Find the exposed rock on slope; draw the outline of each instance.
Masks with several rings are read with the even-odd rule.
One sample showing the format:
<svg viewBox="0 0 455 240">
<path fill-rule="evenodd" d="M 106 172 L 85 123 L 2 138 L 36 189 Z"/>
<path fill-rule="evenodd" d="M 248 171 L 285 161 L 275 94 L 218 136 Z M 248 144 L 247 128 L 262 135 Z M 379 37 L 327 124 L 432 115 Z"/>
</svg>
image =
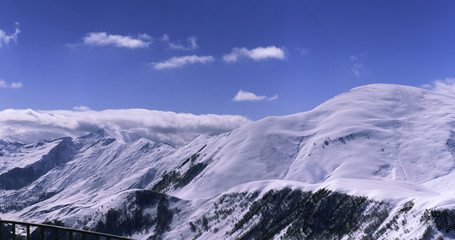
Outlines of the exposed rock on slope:
<svg viewBox="0 0 455 240">
<path fill-rule="evenodd" d="M 142 138 L 129 142 L 117 139 L 102 131 L 74 139 L 67 138 L 28 145 L 0 141 L 0 187 L 3 193 L 0 198 L 1 217 L 39 222 L 44 219 L 62 221 L 64 225 L 126 235 L 138 238 L 191 239 L 231 238 L 236 239 L 280 238 L 287 239 L 364 239 L 455 238 L 453 188 L 455 181 L 454 133 L 455 129 L 455 98 L 412 87 L 376 84 L 357 88 L 328 100 L 312 111 L 279 117 L 269 117 L 246 125 L 231 132 L 212 137 L 201 136 L 182 146 L 176 147 Z"/>
</svg>

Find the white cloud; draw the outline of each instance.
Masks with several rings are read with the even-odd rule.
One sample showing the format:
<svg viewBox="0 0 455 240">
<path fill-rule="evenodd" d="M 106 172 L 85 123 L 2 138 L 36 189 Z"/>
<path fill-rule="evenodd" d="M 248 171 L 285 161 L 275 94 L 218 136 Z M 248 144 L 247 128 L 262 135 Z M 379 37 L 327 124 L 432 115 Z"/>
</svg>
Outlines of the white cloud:
<svg viewBox="0 0 455 240">
<path fill-rule="evenodd" d="M 447 78 L 440 80 L 436 80 L 430 83 L 431 84 L 426 84 L 422 86 L 421 87 L 440 93 L 446 94 L 450 94 L 455 95 L 455 78 L 448 78 L 447 76 Z"/>
<path fill-rule="evenodd" d="M 352 66 L 352 71 L 355 76 L 358 77 L 362 75 L 364 70 L 363 69 L 363 64 L 361 63 L 354 63 Z"/>
<path fill-rule="evenodd" d="M 0 80 L 0 88 L 8 88 L 9 85 L 6 83 L 7 82 L 1 79 Z"/>
<path fill-rule="evenodd" d="M 74 111 L 87 111 L 91 110 L 89 107 L 85 106 L 76 106 L 72 108 Z"/>
<path fill-rule="evenodd" d="M 363 61 L 367 55 L 369 53 L 363 53 L 358 56 L 353 56 L 355 55 L 350 56 L 349 59 L 352 63 L 350 64 L 351 70 L 352 73 L 357 77 L 359 77 L 365 72 L 364 67 Z"/>
<path fill-rule="evenodd" d="M 188 42 L 189 46 L 191 49 L 195 49 L 198 48 L 197 39 L 198 38 L 194 36 L 190 36 L 189 38 L 188 36 Z"/>
<path fill-rule="evenodd" d="M 111 45 L 111 46 L 127 48 L 133 49 L 138 48 L 144 48 L 148 47 L 151 43 L 152 38 L 146 34 L 140 34 L 136 37 L 129 36 L 117 35 L 108 34 L 105 32 L 93 32 L 88 34 L 83 38 L 83 42 L 85 45 L 102 46 L 106 46 Z"/>
<path fill-rule="evenodd" d="M 190 55 L 192 56 L 173 57 L 163 62 L 150 63 L 152 64 L 154 69 L 158 70 L 183 67 L 188 64 L 202 63 L 203 64 L 209 63 L 214 61 L 215 59 L 211 56 L 202 56 Z"/>
<path fill-rule="evenodd" d="M 248 58 L 252 59 L 256 61 L 259 61 L 267 59 L 276 59 L 283 60 L 286 58 L 285 49 L 283 48 L 278 48 L 274 46 L 270 46 L 266 47 L 261 47 L 255 48 L 250 50 L 246 48 L 233 48 L 231 52 L 232 53 L 226 54 L 223 56 L 224 61 L 231 63 L 239 61 L 242 58 Z"/>
<path fill-rule="evenodd" d="M 184 143 L 199 135 L 214 135 L 230 131 L 252 121 L 244 117 L 235 115 L 216 115 L 212 114 L 202 115 L 147 110 L 143 109 L 129 109 L 94 111 L 90 110 L 84 111 L 57 110 L 51 111 L 40 111 L 28 109 L 21 110 L 11 109 L 0 111 L 0 139 L 29 143 L 44 139 L 53 139 L 66 136 L 76 137 L 96 131 L 100 129 L 105 129 L 111 136 L 128 141 L 143 137 L 156 141 L 165 142 L 174 145 L 179 145 Z"/>
<path fill-rule="evenodd" d="M 267 100 L 269 101 L 273 101 L 278 99 L 280 97 L 276 94 L 273 96 L 268 98 Z"/>
<path fill-rule="evenodd" d="M 246 91 L 242 90 L 239 90 L 235 97 L 234 96 L 233 101 L 261 101 L 266 99 L 266 96 L 259 96 L 251 92 Z"/>
<path fill-rule="evenodd" d="M 144 33 L 140 33 L 139 35 L 138 33 L 138 38 L 149 41 L 150 42 L 154 39 L 149 35 Z"/>
<path fill-rule="evenodd" d="M 4 47 L 2 46 L 5 45 L 10 44 L 8 43 L 12 41 L 16 42 L 17 41 L 17 37 L 20 32 L 19 25 L 18 21 L 17 23 L 16 21 L 16 28 L 14 33 L 9 35 L 5 34 L 7 33 L 1 29 L 0 30 L 0 47 Z"/>
<path fill-rule="evenodd" d="M 9 83 L 2 79 L 0 79 L 0 88 L 19 88 L 23 87 L 23 86 L 22 82 L 13 82 Z"/>
<path fill-rule="evenodd" d="M 23 86 L 22 82 L 12 82 L 10 86 L 12 87 L 10 88 L 22 88 Z"/>
<path fill-rule="evenodd" d="M 199 47 L 197 43 L 197 37 L 193 36 L 189 36 L 187 40 L 187 46 L 182 45 L 180 42 L 169 42 L 169 48 L 175 50 L 194 50 L 198 48 Z M 166 35 L 165 35 L 162 37 L 166 36 L 166 41 L 169 41 L 169 37 Z"/>
<path fill-rule="evenodd" d="M 164 34 L 160 39 L 160 40 L 165 42 L 169 41 L 169 36 L 166 34 Z"/>
<path fill-rule="evenodd" d="M 169 44 L 169 48 L 175 50 L 186 50 L 187 48 L 183 46 L 180 42 L 175 42 L 173 43 L 167 43 Z"/>
<path fill-rule="evenodd" d="M 273 101 L 277 99 L 278 99 L 278 95 L 276 93 L 274 96 L 270 97 L 257 95 L 251 92 L 245 91 L 241 89 L 238 92 L 232 100 L 236 102 L 245 101 L 261 101 L 265 100 L 269 101 Z"/>
<path fill-rule="evenodd" d="M 232 49 L 231 53 L 227 54 L 224 54 L 223 59 L 226 62 L 232 63 L 233 62 L 237 62 L 241 57 L 248 56 L 248 54 L 249 50 L 245 48 L 235 48 L 233 49 Z"/>
</svg>

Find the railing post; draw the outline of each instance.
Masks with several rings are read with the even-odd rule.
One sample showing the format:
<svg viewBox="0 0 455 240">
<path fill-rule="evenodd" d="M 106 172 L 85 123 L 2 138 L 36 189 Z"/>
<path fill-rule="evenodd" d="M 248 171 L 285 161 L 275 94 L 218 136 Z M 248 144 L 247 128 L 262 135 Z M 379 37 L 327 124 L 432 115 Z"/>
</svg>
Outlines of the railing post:
<svg viewBox="0 0 455 240">
<path fill-rule="evenodd" d="M 40 228 L 40 239 L 43 240 L 44 240 L 44 236 L 45 236 L 44 232 L 44 228 L 42 225 Z"/>
<path fill-rule="evenodd" d="M 30 240 L 30 225 L 27 224 L 26 226 L 27 230 L 27 240 Z"/>
<path fill-rule="evenodd" d="M 15 223 L 12 223 L 12 239 L 15 240 L 16 238 L 16 236 Z"/>
<path fill-rule="evenodd" d="M 58 240 L 58 229 L 57 228 L 53 229 L 55 230 L 55 240 Z"/>
<path fill-rule="evenodd" d="M 68 231 L 69 235 L 69 240 L 73 240 L 73 232 L 72 231 Z"/>
</svg>

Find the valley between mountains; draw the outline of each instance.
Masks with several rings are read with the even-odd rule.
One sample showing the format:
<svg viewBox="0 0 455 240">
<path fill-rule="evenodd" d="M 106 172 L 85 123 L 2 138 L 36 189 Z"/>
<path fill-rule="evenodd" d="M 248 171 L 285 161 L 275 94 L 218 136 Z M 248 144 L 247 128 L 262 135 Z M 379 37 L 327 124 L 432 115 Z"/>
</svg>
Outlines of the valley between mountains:
<svg viewBox="0 0 455 240">
<path fill-rule="evenodd" d="M 186 144 L 176 146 L 143 138 L 129 140 L 102 129 L 84 136 L 49 139 L 27 144 L 5 140 L 0 141 L 0 218 L 4 219 L 53 224 L 127 236 L 137 239 L 455 239 L 455 97 L 408 86 L 374 84 L 356 88 L 328 100 L 313 110 L 286 116 L 273 116 L 249 123 L 232 131 L 214 136 L 198 136 Z"/>
</svg>

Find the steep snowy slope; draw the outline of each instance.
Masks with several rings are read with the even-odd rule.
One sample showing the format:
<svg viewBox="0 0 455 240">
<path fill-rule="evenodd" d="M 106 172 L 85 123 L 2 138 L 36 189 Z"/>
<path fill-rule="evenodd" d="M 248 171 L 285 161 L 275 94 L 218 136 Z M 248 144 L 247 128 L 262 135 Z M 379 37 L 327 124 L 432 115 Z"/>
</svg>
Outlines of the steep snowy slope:
<svg viewBox="0 0 455 240">
<path fill-rule="evenodd" d="M 446 96 L 411 87 L 378 84 L 357 88 L 327 101 L 312 111 L 283 117 L 269 117 L 237 129 L 216 144 L 208 144 L 204 151 L 207 161 L 213 161 L 200 178 L 174 194 L 183 198 L 209 196 L 220 193 L 236 185 L 253 181 L 276 179 L 290 180 L 314 184 L 338 182 L 345 178 L 348 185 L 358 185 L 366 180 L 388 182 L 387 186 L 384 190 L 402 185 L 414 185 L 406 187 L 423 191 L 447 192 L 446 188 L 434 180 L 454 173 L 455 162 L 453 156 L 455 143 L 455 99 L 451 96 Z M 360 183 L 355 183 L 352 179 L 358 179 Z"/>
<path fill-rule="evenodd" d="M 54 216 L 78 219 L 91 214 L 100 206 L 107 202 L 114 201 L 116 196 L 132 189 L 144 188 L 154 180 L 156 175 L 161 176 L 166 170 L 176 168 L 177 163 L 174 159 L 185 158 L 185 147 L 178 151 L 170 145 L 155 142 L 142 138 L 132 142 L 123 142 L 109 136 L 104 130 L 95 133 L 72 140 L 68 139 L 76 149 L 72 155 L 70 161 L 60 164 L 26 187 L 13 191 L 6 191 L 0 201 L 3 209 L 14 209 L 19 210 L 20 218 L 26 218 L 34 220 L 42 219 L 43 211 L 50 219 Z M 45 153 L 41 159 L 45 159 L 50 153 Z M 40 151 L 36 154 L 44 154 Z"/>
<path fill-rule="evenodd" d="M 0 168 L 0 172 L 6 172 L 14 168 L 19 167 L 24 167 L 40 160 L 41 156 L 47 153 L 60 142 L 56 141 L 49 142 L 45 141 L 41 141 L 35 144 L 26 145 L 19 143 L 13 143 L 0 140 L 0 146 L 1 150 L 0 155 L 0 162 L 1 166 Z"/>
<path fill-rule="evenodd" d="M 1 217 L 28 221 L 59 220 L 70 226 L 127 235 L 142 239 L 153 238 L 213 239 L 304 238 L 404 239 L 426 237 L 455 238 L 455 199 L 453 195 L 455 180 L 455 97 L 406 86 L 376 84 L 356 88 L 328 100 L 312 111 L 279 117 L 270 117 L 250 123 L 231 132 L 212 137 L 200 136 L 183 146 L 175 147 L 141 138 L 130 142 L 115 138 L 103 130 L 77 139 L 67 138 L 28 145 L 0 142 L 0 183 L 3 193 L 0 199 Z M 13 169 L 19 173 L 29 171 L 39 172 L 35 178 L 14 185 L 15 178 L 7 178 Z M 16 187 L 5 187 L 7 183 Z"/>
</svg>

